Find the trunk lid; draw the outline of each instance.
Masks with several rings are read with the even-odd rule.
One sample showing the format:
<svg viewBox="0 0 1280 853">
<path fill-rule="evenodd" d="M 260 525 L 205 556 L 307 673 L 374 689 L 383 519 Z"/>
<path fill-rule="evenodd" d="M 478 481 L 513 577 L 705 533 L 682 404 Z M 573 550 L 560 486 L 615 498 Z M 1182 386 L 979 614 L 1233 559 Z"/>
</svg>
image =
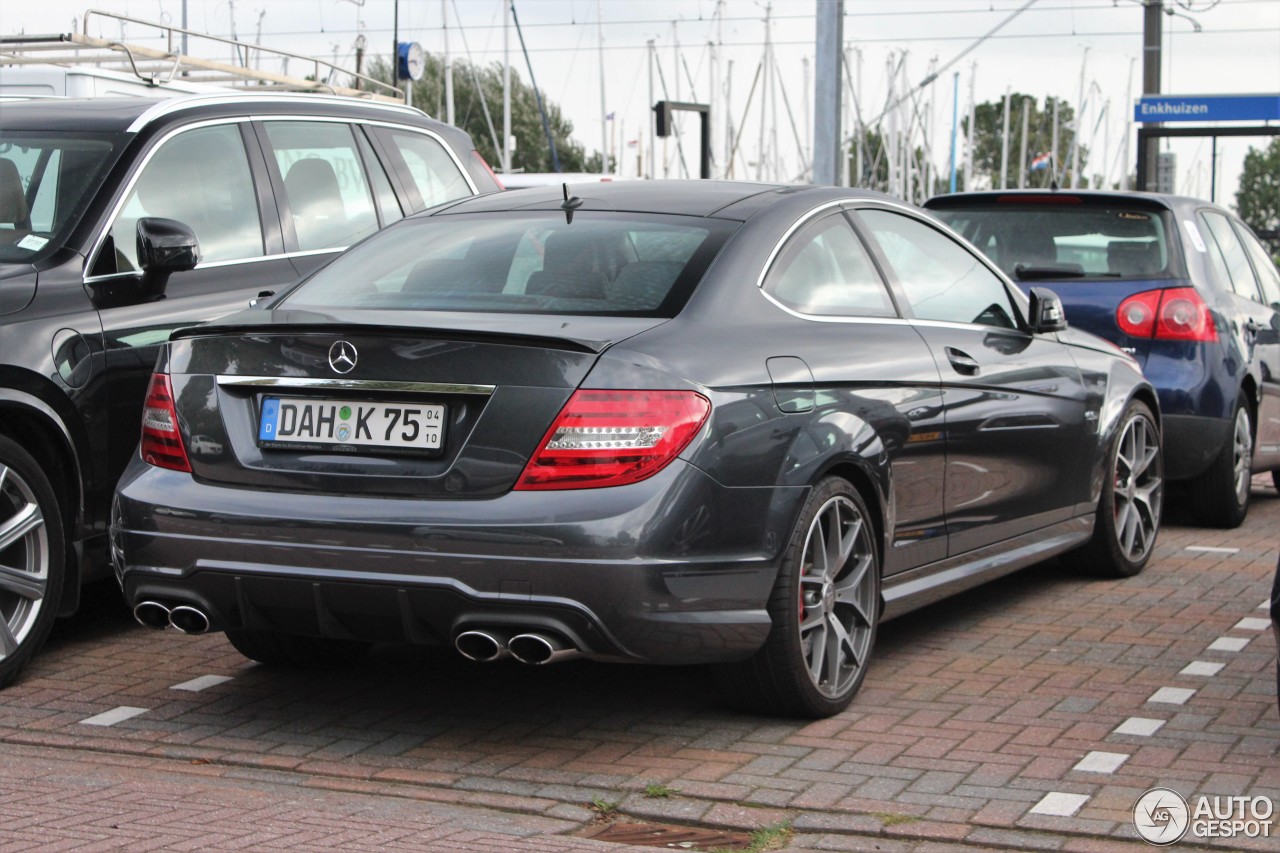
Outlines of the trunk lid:
<svg viewBox="0 0 1280 853">
<path fill-rule="evenodd" d="M 179 423 L 195 477 L 209 482 L 282 490 L 412 497 L 485 498 L 510 490 L 561 408 L 609 344 L 664 322 L 657 318 L 465 316 L 444 317 L 406 312 L 351 312 L 341 325 L 314 313 L 253 311 L 217 324 L 177 333 L 169 346 L 168 361 Z M 350 315 L 394 313 L 395 317 Z"/>
</svg>

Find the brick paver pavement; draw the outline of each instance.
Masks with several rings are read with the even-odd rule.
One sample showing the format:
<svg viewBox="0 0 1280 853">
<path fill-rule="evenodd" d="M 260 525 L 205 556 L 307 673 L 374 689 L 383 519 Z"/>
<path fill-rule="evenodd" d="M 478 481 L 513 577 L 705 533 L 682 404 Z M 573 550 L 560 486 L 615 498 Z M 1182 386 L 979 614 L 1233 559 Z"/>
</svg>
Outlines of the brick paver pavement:
<svg viewBox="0 0 1280 853">
<path fill-rule="evenodd" d="M 1141 577 L 1119 581 L 1080 580 L 1052 561 L 884 625 L 871 671 L 851 709 L 834 719 L 812 722 L 741 715 L 723 709 L 701 670 L 610 666 L 579 660 L 550 667 L 471 664 L 449 651 L 381 647 L 357 670 L 321 673 L 272 670 L 244 661 L 220 636 L 188 637 L 136 627 L 108 585 L 87 612 L 62 626 L 23 678 L 0 695 L 0 850 L 345 849 L 616 851 L 640 850 L 583 837 L 599 819 L 591 804 L 612 804 L 629 819 L 748 830 L 789 825 L 791 850 L 1143 850 L 1131 820 L 1133 803 L 1147 788 L 1165 786 L 1185 795 L 1264 796 L 1280 804 L 1280 730 L 1275 693 L 1275 650 L 1263 609 L 1280 545 L 1280 500 L 1268 481 L 1256 477 L 1251 517 L 1239 531 L 1203 530 L 1168 519 L 1154 560 Z M 1275 850 L 1274 838 L 1183 841 L 1178 847 Z"/>
</svg>

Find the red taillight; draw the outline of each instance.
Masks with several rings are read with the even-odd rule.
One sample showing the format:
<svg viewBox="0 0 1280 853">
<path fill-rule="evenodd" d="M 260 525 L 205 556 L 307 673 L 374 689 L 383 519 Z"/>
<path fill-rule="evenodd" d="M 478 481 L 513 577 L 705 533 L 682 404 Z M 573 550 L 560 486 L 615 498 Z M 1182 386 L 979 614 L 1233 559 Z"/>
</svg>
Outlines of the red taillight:
<svg viewBox="0 0 1280 853">
<path fill-rule="evenodd" d="M 1133 337 L 1142 338 L 1152 338 L 1155 328 L 1155 322 L 1159 307 L 1161 291 L 1155 290 L 1134 294 L 1122 302 L 1117 311 L 1117 321 L 1122 331 Z"/>
<path fill-rule="evenodd" d="M 550 428 L 514 488 L 519 490 L 596 488 L 634 483 L 657 473 L 686 447 L 708 417 L 711 406 L 707 399 L 692 391 L 652 391 L 580 390 L 574 393 Z"/>
<path fill-rule="evenodd" d="M 1194 287 L 1182 287 L 1138 293 L 1124 300 L 1117 310 L 1117 323 L 1123 331 L 1133 337 L 1206 342 L 1217 341 L 1216 327 L 1207 305 Z"/>
<path fill-rule="evenodd" d="M 141 454 L 145 462 L 158 467 L 187 472 L 191 470 L 184 444 L 177 428 L 177 419 L 170 379 L 166 373 L 155 373 L 151 379 L 144 406 L 142 421 Z"/>
</svg>

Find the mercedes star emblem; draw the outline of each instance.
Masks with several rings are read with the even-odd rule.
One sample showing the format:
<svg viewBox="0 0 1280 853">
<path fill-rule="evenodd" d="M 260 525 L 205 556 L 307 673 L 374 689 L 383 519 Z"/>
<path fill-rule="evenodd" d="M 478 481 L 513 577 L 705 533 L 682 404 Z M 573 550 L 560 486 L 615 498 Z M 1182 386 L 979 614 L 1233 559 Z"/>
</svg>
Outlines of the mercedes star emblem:
<svg viewBox="0 0 1280 853">
<path fill-rule="evenodd" d="M 354 345 L 344 340 L 339 340 L 332 345 L 329 351 L 329 364 L 336 373 L 343 374 L 349 373 L 357 365 L 358 353 Z"/>
</svg>

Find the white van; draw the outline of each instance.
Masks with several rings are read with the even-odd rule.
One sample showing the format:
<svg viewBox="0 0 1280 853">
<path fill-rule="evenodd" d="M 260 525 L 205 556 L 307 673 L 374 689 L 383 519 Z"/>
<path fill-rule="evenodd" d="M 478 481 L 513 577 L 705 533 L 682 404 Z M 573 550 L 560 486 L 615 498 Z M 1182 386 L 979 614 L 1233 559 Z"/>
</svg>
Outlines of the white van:
<svg viewBox="0 0 1280 853">
<path fill-rule="evenodd" d="M 56 65 L 33 64 L 16 66 L 0 66 L 0 95 L 27 97 L 53 97 L 86 98 L 105 96 L 155 96 L 161 92 L 193 93 L 225 91 L 225 87 L 177 80 L 165 83 L 150 84 L 134 74 L 92 67 L 67 67 Z"/>
</svg>

